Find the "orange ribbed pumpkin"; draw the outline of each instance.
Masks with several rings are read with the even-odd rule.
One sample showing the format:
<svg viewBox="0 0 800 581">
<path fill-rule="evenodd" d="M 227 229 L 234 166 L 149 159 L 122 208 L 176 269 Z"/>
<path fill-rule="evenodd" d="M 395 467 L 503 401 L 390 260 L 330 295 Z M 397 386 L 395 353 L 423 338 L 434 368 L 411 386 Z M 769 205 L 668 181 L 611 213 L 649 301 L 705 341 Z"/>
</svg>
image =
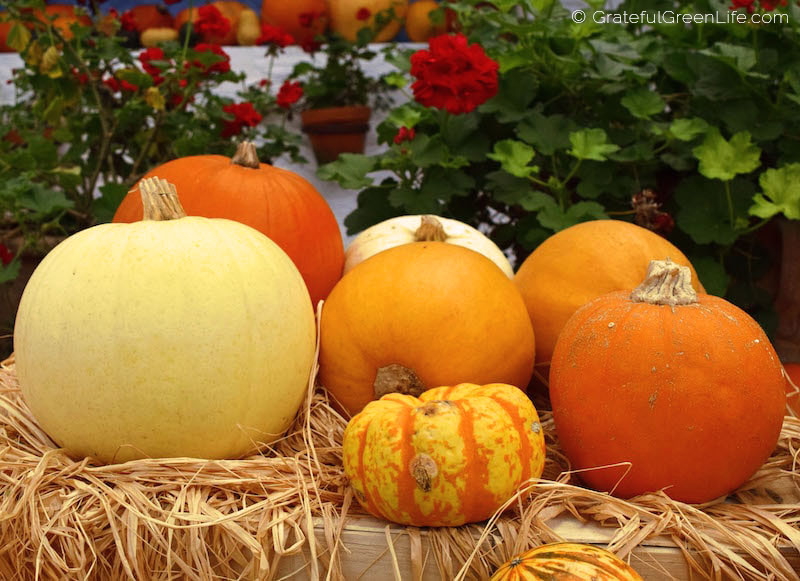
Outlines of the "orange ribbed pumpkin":
<svg viewBox="0 0 800 581">
<path fill-rule="evenodd" d="M 651 260 L 669 258 L 682 265 L 691 266 L 687 258 L 672 244 L 660 236 L 644 228 L 620 220 L 597 220 L 578 224 L 555 234 L 543 242 L 523 263 L 517 273 L 515 280 L 525 301 L 537 338 L 536 364 L 546 366 L 550 361 L 557 338 L 568 319 L 577 309 L 590 300 L 612 291 L 633 289 L 642 281 Z M 696 290 L 704 290 L 699 282 L 695 282 Z M 698 280 L 692 268 L 693 282 Z"/>
<path fill-rule="evenodd" d="M 580 472 L 581 478 L 592 487 L 625 498 L 662 489 L 673 499 L 695 503 L 709 501 L 734 491 L 761 467 L 776 446 L 785 412 L 785 383 L 778 358 L 763 330 L 748 314 L 721 298 L 693 292 L 690 270 L 667 261 L 652 261 L 645 282 L 632 292 L 621 291 L 605 295 L 580 308 L 565 326 L 556 345 L 550 369 L 550 394 L 559 442 L 575 469 L 582 470 L 622 463 L 627 465 Z"/>
<path fill-rule="evenodd" d="M 314 40 L 316 36 L 324 33 L 328 26 L 328 2 L 324 0 L 296 0 L 289 2 L 285 0 L 262 0 L 261 22 L 276 26 L 291 34 L 299 45 Z"/>
<path fill-rule="evenodd" d="M 529 550 L 515 557 L 500 567 L 489 581 L 572 581 L 581 580 L 604 581 L 642 581 L 641 577 L 633 568 L 611 552 L 592 545 L 564 542 L 543 545 Z"/>
<path fill-rule="evenodd" d="M 370 401 L 392 391 L 417 394 L 429 387 L 462 383 L 507 383 L 525 390 L 531 377 L 535 350 L 534 334 L 522 300 L 512 281 L 489 259 L 469 249 L 443 242 L 415 242 L 385 250 L 357 265 L 344 276 L 331 293 L 322 310 L 320 358 L 320 381 L 351 414 L 357 413 Z"/>
<path fill-rule="evenodd" d="M 528 479 L 540 477 L 544 468 L 545 446 L 543 432 L 536 410 L 524 392 L 513 386 L 501 384 L 477 385 L 465 383 L 450 387 L 439 387 L 422 393 L 419 398 L 410 395 L 390 394 L 370 403 L 348 423 L 343 440 L 343 460 L 344 470 L 361 505 L 371 514 L 400 524 L 416 526 L 457 526 L 490 518 Z"/>
<path fill-rule="evenodd" d="M 784 368 L 791 383 L 786 382 L 787 409 L 796 416 L 800 418 L 800 363 L 785 363 Z"/>
<path fill-rule="evenodd" d="M 344 262 L 343 243 L 336 218 L 325 200 L 309 182 L 295 173 L 259 162 L 253 143 L 241 143 L 233 159 L 218 155 L 191 156 L 170 161 L 150 171 L 145 177 L 157 176 L 175 185 L 182 194 L 182 203 L 188 215 L 231 219 L 248 225 L 264 233 L 282 248 L 294 262 L 306 282 L 314 305 L 320 300 L 325 298 L 341 276 Z M 114 217 L 114 222 L 134 222 L 142 219 L 142 203 L 136 187 L 125 197 Z"/>
</svg>

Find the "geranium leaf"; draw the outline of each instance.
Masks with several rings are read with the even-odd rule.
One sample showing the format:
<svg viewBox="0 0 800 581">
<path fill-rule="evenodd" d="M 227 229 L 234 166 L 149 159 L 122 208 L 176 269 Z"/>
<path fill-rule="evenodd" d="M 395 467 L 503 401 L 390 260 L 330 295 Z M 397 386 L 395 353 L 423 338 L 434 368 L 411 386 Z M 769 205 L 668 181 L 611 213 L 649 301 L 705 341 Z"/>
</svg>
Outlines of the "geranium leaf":
<svg viewBox="0 0 800 581">
<path fill-rule="evenodd" d="M 680 118 L 675 120 L 670 124 L 669 133 L 675 138 L 682 141 L 690 141 L 708 130 L 708 123 L 700 118 Z"/>
<path fill-rule="evenodd" d="M 700 176 L 693 176 L 683 181 L 675 190 L 675 199 L 679 207 L 675 217 L 677 225 L 698 244 L 717 243 L 723 245 L 730 245 L 739 237 L 738 227 L 748 216 L 747 211 L 752 202 L 753 187 L 748 181 L 736 180 L 731 183 L 731 198 L 733 206 L 735 224 L 731 226 L 728 204 L 723 184 L 719 181 L 706 179 Z"/>
<path fill-rule="evenodd" d="M 515 131 L 518 137 L 533 146 L 544 155 L 552 155 L 556 150 L 567 149 L 570 145 L 569 134 L 577 128 L 576 124 L 570 119 L 560 114 L 546 116 L 534 111 L 517 126 Z"/>
<path fill-rule="evenodd" d="M 699 163 L 699 172 L 707 178 L 728 181 L 737 175 L 749 173 L 757 168 L 760 164 L 761 149 L 751 142 L 750 133 L 745 131 L 737 133 L 727 142 L 716 127 L 707 133 L 703 143 L 692 150 Z"/>
<path fill-rule="evenodd" d="M 789 219 L 800 220 L 800 163 L 793 163 L 777 169 L 769 169 L 761 174 L 759 182 L 763 192 L 755 195 L 753 199 L 753 204 L 749 210 L 750 214 L 763 218 L 769 218 L 777 214 L 781 213 Z"/>
<path fill-rule="evenodd" d="M 372 186 L 374 181 L 366 175 L 375 169 L 376 161 L 373 157 L 361 154 L 342 153 L 337 160 L 321 166 L 317 171 L 317 176 L 322 180 L 338 182 L 340 186 L 346 189 L 359 189 Z"/>
<path fill-rule="evenodd" d="M 582 160 L 587 159 L 598 161 L 606 161 L 607 155 L 619 150 L 618 146 L 612 143 L 608 143 L 607 136 L 603 129 L 596 128 L 592 129 L 583 129 L 569 133 L 569 139 L 572 147 L 569 151 L 570 155 Z"/>
<path fill-rule="evenodd" d="M 664 111 L 665 104 L 661 97 L 656 93 L 647 89 L 642 87 L 629 92 L 621 99 L 621 104 L 635 117 L 642 119 L 646 119 Z"/>
<path fill-rule="evenodd" d="M 524 178 L 538 172 L 538 167 L 527 165 L 532 161 L 535 156 L 535 151 L 531 146 L 521 141 L 506 139 L 496 143 L 492 152 L 487 154 L 488 158 L 500 162 L 502 168 L 515 177 Z"/>
</svg>

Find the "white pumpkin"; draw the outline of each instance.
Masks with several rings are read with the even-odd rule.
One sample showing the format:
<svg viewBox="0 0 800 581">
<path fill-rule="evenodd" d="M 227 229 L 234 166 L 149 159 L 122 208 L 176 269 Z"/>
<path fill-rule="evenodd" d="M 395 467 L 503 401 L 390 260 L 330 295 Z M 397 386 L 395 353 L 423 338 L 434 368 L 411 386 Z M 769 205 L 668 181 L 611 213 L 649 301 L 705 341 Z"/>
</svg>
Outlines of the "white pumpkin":
<svg viewBox="0 0 800 581">
<path fill-rule="evenodd" d="M 278 246 L 257 230 L 230 220 L 192 217 L 157 218 L 150 198 L 144 221 L 128 224 L 102 224 L 70 236 L 47 255 L 32 276 L 21 299 L 15 330 L 16 367 L 23 396 L 41 427 L 72 455 L 114 463 L 142 457 L 233 458 L 252 450 L 256 442 L 272 442 L 285 432 L 303 401 L 314 358 L 315 336 L 314 314 L 307 289 L 294 264 Z M 168 217 L 183 215 L 177 199 L 155 193 L 165 204 L 158 209 Z M 154 196 L 153 183 L 143 189 L 143 196 Z"/>
<path fill-rule="evenodd" d="M 396 246 L 421 241 L 442 241 L 464 247 L 482 254 L 493 262 L 510 278 L 514 276 L 512 267 L 505 255 L 490 239 L 473 227 L 456 220 L 433 216 L 408 215 L 388 219 L 361 232 L 351 243 L 346 250 L 344 272 L 346 273 L 356 265 L 377 253 Z"/>
</svg>

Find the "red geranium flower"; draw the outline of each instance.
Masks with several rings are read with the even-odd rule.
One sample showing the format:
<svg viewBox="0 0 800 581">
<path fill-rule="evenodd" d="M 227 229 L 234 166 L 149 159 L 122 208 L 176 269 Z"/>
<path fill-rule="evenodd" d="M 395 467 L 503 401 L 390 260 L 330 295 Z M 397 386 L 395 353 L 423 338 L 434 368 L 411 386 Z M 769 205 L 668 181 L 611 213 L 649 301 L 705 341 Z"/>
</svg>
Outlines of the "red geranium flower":
<svg viewBox="0 0 800 581">
<path fill-rule="evenodd" d="M 770 12 L 774 10 L 778 6 L 784 6 L 787 4 L 786 0 L 760 0 L 760 6 L 766 11 Z"/>
<path fill-rule="evenodd" d="M 195 46 L 195 51 L 202 52 L 212 52 L 220 56 L 224 57 L 224 60 L 214 63 L 206 68 L 201 62 L 195 60 L 193 64 L 197 67 L 204 70 L 204 72 L 209 73 L 215 72 L 224 73 L 230 71 L 230 57 L 219 45 L 204 43 L 200 43 Z"/>
<path fill-rule="evenodd" d="M 261 34 L 255 43 L 259 45 L 270 44 L 283 48 L 294 43 L 295 41 L 292 35 L 286 32 L 279 27 L 268 24 L 261 24 Z"/>
<path fill-rule="evenodd" d="M 198 15 L 197 19 L 194 23 L 194 27 L 198 34 L 205 39 L 213 37 L 223 37 L 228 34 L 231 28 L 231 23 L 220 11 L 216 6 L 208 4 L 200 7 L 198 10 Z"/>
<path fill-rule="evenodd" d="M 0 260 L 3 266 L 7 265 L 13 261 L 14 256 L 8 247 L 4 244 L 0 243 Z"/>
<path fill-rule="evenodd" d="M 498 89 L 498 63 L 487 56 L 479 44 L 468 45 L 466 37 L 459 33 L 454 35 L 440 35 L 429 40 L 429 50 L 419 50 L 411 56 L 411 74 L 417 79 L 412 85 L 415 99 L 423 105 L 446 110 L 454 115 L 470 112 L 494 96 Z"/>
<path fill-rule="evenodd" d="M 286 109 L 299 100 L 303 95 L 303 89 L 300 82 L 293 82 L 286 80 L 281 86 L 276 97 L 276 102 L 279 107 Z"/>
<path fill-rule="evenodd" d="M 179 3 L 182 0 L 163 0 L 166 5 L 171 5 Z"/>
<path fill-rule="evenodd" d="M 73 66 L 71 69 L 71 72 L 74 77 L 79 83 L 81 85 L 85 85 L 88 81 L 89 78 L 87 73 L 79 71 L 80 70 Z"/>
<path fill-rule="evenodd" d="M 326 14 L 324 12 L 310 11 L 299 14 L 298 19 L 300 26 L 304 28 L 309 28 L 313 25 L 314 21 Z"/>
<path fill-rule="evenodd" d="M 226 121 L 221 136 L 225 138 L 240 134 L 244 126 L 254 127 L 262 120 L 262 116 L 255 110 L 252 104 L 248 102 L 225 105 L 222 110 L 233 115 L 234 119 L 230 121 Z"/>
<path fill-rule="evenodd" d="M 368 8 L 364 7 L 361 7 L 356 13 L 356 19 L 360 21 L 364 21 L 370 18 L 371 14 L 371 12 Z"/>
<path fill-rule="evenodd" d="M 150 47 L 140 53 L 139 58 L 143 68 L 153 79 L 155 85 L 162 83 L 164 79 L 160 75 L 161 69 L 150 63 L 154 60 L 163 60 L 165 55 L 163 49 L 156 47 Z"/>
<path fill-rule="evenodd" d="M 313 55 L 316 52 L 321 48 L 321 42 L 311 39 L 305 39 L 300 45 L 303 51 Z"/>
<path fill-rule="evenodd" d="M 132 10 L 128 10 L 123 13 L 120 19 L 121 25 L 122 30 L 129 31 L 136 31 L 137 27 L 136 20 Z"/>
<path fill-rule="evenodd" d="M 404 126 L 399 128 L 399 129 L 393 140 L 395 144 L 400 144 L 406 141 L 412 141 L 415 136 L 415 132 L 414 128 L 408 128 Z"/>
</svg>

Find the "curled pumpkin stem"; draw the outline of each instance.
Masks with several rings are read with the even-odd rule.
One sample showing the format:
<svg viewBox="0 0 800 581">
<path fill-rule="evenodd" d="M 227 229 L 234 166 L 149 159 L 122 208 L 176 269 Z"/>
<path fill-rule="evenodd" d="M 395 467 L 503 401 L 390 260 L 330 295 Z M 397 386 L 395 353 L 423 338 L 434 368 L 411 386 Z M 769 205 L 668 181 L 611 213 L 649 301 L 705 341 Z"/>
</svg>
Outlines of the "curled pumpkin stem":
<svg viewBox="0 0 800 581">
<path fill-rule="evenodd" d="M 688 267 L 679 265 L 668 258 L 664 261 L 654 260 L 650 262 L 645 280 L 631 293 L 630 297 L 633 302 L 642 302 L 657 305 L 667 305 L 672 306 L 693 304 L 697 302 L 697 294 L 691 284 L 691 271 Z"/>
<path fill-rule="evenodd" d="M 448 237 L 441 222 L 434 216 L 425 215 L 421 217 L 421 224 L 415 232 L 415 240 L 419 242 L 422 241 L 437 241 L 442 242 L 446 241 Z"/>
<path fill-rule="evenodd" d="M 182 218 L 187 215 L 178 198 L 175 186 L 163 179 L 156 177 L 142 179 L 138 186 L 143 205 L 143 220 L 165 221 Z"/>
<path fill-rule="evenodd" d="M 376 375 L 373 385 L 375 398 L 378 399 L 384 395 L 392 393 L 398 393 L 410 395 L 417 397 L 423 393 L 427 388 L 422 382 L 413 370 L 398 364 L 391 364 L 378 369 Z"/>
</svg>

